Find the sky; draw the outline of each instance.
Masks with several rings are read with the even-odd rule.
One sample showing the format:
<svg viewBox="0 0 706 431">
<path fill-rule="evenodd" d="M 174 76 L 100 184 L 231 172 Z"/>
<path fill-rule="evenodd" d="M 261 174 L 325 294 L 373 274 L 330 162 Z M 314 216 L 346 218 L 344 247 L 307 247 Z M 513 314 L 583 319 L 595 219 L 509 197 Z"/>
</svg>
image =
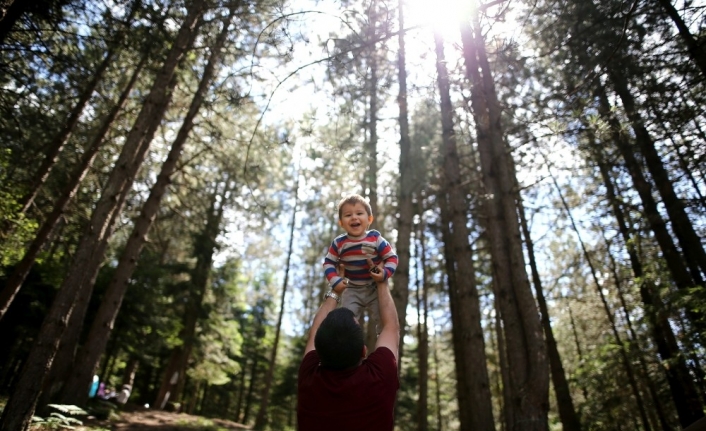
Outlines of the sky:
<svg viewBox="0 0 706 431">
<path fill-rule="evenodd" d="M 325 115 L 327 111 L 335 112 L 332 101 L 331 88 L 326 82 L 327 61 L 317 62 L 329 56 L 332 35 L 343 34 L 341 30 L 342 22 L 350 13 L 341 9 L 339 2 L 328 0 L 315 2 L 308 0 L 294 0 L 286 12 L 293 13 L 287 27 L 290 34 L 300 41 L 293 45 L 292 60 L 284 66 L 274 61 L 262 61 L 258 66 L 259 71 L 269 71 L 270 80 L 253 89 L 253 94 L 264 94 L 259 104 L 266 108 L 262 123 L 270 125 L 291 124 L 295 126 L 305 113 L 316 110 L 315 124 L 331 120 Z M 406 47 L 407 68 L 410 92 L 410 112 L 414 111 L 414 105 L 436 88 L 436 72 L 432 30 L 438 29 L 446 41 L 446 54 L 448 62 L 458 62 L 460 38 L 458 20 L 460 16 L 467 16 L 470 11 L 464 10 L 470 2 L 459 0 L 407 0 L 405 5 Z M 398 107 L 395 101 L 397 91 L 396 86 L 389 91 L 392 96 L 379 114 L 380 121 L 378 150 L 382 159 L 388 162 L 381 168 L 381 176 L 396 176 L 399 156 L 397 121 Z M 303 297 L 297 292 L 292 292 L 290 284 L 283 330 L 290 336 L 301 332 L 300 323 L 293 321 L 294 315 L 291 311 L 299 307 Z M 496 23 L 493 31 L 506 37 L 519 38 L 519 28 L 510 17 L 503 22 Z M 280 239 L 280 254 L 283 262 L 287 247 L 289 214 L 284 214 L 281 225 L 273 228 L 284 233 L 273 237 Z M 235 228 L 225 242 L 230 245 L 246 241 L 241 229 Z M 410 308 L 408 312 L 408 323 L 416 323 L 416 312 Z M 387 44 L 395 55 L 397 47 L 397 36 Z M 388 238 L 394 242 L 395 231 L 388 233 Z M 281 281 L 276 289 L 281 289 Z"/>
</svg>

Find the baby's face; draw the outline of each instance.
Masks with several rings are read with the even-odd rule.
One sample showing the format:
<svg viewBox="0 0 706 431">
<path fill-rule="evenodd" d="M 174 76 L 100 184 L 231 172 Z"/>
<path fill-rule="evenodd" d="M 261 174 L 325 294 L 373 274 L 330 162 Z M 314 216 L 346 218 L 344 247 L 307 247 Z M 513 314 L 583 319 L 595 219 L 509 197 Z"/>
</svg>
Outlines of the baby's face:
<svg viewBox="0 0 706 431">
<path fill-rule="evenodd" d="M 341 207 L 341 216 L 339 222 L 340 226 L 351 236 L 360 236 L 366 233 L 369 226 L 372 222 L 372 216 L 367 214 L 365 207 L 359 203 L 354 204 L 346 204 Z"/>
</svg>

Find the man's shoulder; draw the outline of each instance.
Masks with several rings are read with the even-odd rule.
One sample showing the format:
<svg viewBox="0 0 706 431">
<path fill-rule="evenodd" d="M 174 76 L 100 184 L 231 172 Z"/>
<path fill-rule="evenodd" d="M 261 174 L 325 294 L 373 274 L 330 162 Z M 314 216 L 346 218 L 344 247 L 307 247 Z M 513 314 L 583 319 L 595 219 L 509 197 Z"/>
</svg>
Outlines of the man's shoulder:
<svg viewBox="0 0 706 431">
<path fill-rule="evenodd" d="M 396 369 L 397 365 L 394 353 L 386 346 L 379 346 L 368 356 L 367 361 L 371 361 L 377 363 L 389 363 L 393 364 Z"/>
<path fill-rule="evenodd" d="M 318 366 L 320 361 L 319 356 L 316 350 L 311 350 L 305 354 L 300 365 L 299 372 L 301 373 Z"/>
</svg>

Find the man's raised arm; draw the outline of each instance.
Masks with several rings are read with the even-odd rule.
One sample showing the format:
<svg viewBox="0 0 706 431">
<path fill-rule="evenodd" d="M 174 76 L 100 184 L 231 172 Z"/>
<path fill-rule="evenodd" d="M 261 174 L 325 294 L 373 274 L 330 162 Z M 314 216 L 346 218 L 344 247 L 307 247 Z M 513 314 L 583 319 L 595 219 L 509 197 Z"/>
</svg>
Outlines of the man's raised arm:
<svg viewBox="0 0 706 431">
<path fill-rule="evenodd" d="M 389 289 L 388 281 L 382 281 L 382 269 L 379 273 L 371 272 L 371 276 L 377 283 L 377 288 L 380 317 L 382 329 L 376 343 L 375 348 L 382 347 L 388 348 L 394 355 L 397 362 L 399 358 L 400 329 L 397 311 Z M 368 262 L 372 267 L 372 261 Z"/>
</svg>

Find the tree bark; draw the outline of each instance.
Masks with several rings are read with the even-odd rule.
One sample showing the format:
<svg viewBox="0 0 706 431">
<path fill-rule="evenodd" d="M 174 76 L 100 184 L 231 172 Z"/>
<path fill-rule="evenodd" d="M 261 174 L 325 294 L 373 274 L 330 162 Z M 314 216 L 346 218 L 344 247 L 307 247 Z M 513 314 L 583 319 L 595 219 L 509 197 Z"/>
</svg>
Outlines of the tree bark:
<svg viewBox="0 0 706 431">
<path fill-rule="evenodd" d="M 436 431 L 443 431 L 443 417 L 441 409 L 441 393 L 440 376 L 439 369 L 438 348 L 438 344 L 436 338 L 436 331 L 435 329 L 434 334 L 432 351 L 433 355 L 434 370 L 435 392 L 436 416 Z"/>
<path fill-rule="evenodd" d="M 646 431 L 650 431 L 651 427 L 642 395 L 639 389 L 634 370 L 626 349 L 616 325 L 615 318 L 603 290 L 603 286 L 597 275 L 597 271 L 576 224 L 570 209 L 564 197 L 560 187 L 555 177 L 551 172 L 546 157 L 543 156 L 556 191 L 569 220 L 572 228 L 579 242 L 585 260 L 589 267 L 595 288 L 603 306 L 612 331 L 616 346 L 618 346 L 622 361 L 638 410 L 643 427 Z"/>
<path fill-rule="evenodd" d="M 64 212 L 68 204 L 74 196 L 102 145 L 104 139 L 118 114 L 123 107 L 147 59 L 145 54 L 134 71 L 128 84 L 121 94 L 119 100 L 104 120 L 99 130 L 83 156 L 62 193 L 54 204 L 53 210 L 45 219 L 22 259 L 17 265 L 8 279 L 0 295 L 0 319 L 2 319 L 21 287 L 34 264 L 39 253 L 43 248 Z"/>
<path fill-rule="evenodd" d="M 63 332 L 57 353 L 54 358 L 50 371 L 50 379 L 61 380 L 53 389 L 51 393 L 46 394 L 40 401 L 45 402 L 51 401 L 48 397 L 53 397 L 55 391 L 60 390 L 72 364 L 78 347 L 80 333 L 83 328 L 85 317 L 92 294 L 92 290 L 106 249 L 111 232 L 96 244 L 93 256 L 95 260 L 79 269 L 84 271 L 84 279 L 77 289 L 78 291 L 70 317 L 67 316 L 68 324 Z M 149 145 L 160 123 L 161 119 L 149 125 L 145 135 L 145 140 L 147 144 L 143 146 L 142 152 L 138 157 L 140 165 L 144 158 Z M 131 188 L 127 186 L 114 203 L 116 208 L 108 225 L 113 226 L 122 209 L 124 203 Z M 176 80 L 172 79 L 170 83 L 170 92 L 176 84 Z M 133 165 L 132 178 L 136 175 L 138 167 Z M 44 406 L 40 403 L 40 407 Z"/>
<path fill-rule="evenodd" d="M 4 44 L 5 40 L 12 30 L 15 24 L 27 10 L 27 5 L 30 5 L 30 0 L 5 0 L 6 4 L 4 8 L 5 12 L 0 22 L 0 45 Z"/>
<path fill-rule="evenodd" d="M 245 402 L 243 410 L 242 421 L 243 424 L 247 424 L 249 419 L 251 407 L 254 401 L 253 399 L 253 395 L 257 379 L 257 368 L 259 364 L 259 356 L 256 354 L 253 360 L 251 368 L 250 379 L 248 385 L 247 392 L 245 398 Z"/>
<path fill-rule="evenodd" d="M 36 404 L 40 389 L 52 363 L 62 336 L 74 307 L 75 301 L 82 287 L 92 283 L 103 255 L 107 241 L 112 232 L 113 222 L 119 213 L 149 146 L 146 134 L 160 122 L 170 99 L 170 85 L 175 84 L 174 73 L 192 38 L 192 31 L 205 6 L 205 0 L 195 0 L 191 7 L 174 44 L 162 69 L 157 76 L 143 107 L 126 139 L 125 144 L 94 211 L 88 228 L 78 246 L 68 275 L 61 287 L 42 325 L 39 336 L 30 354 L 17 385 L 6 406 L 0 419 L 0 431 L 24 430 L 28 427 Z"/>
<path fill-rule="evenodd" d="M 548 429 L 548 413 L 549 371 L 547 366 L 546 351 L 539 314 L 526 274 L 514 188 L 516 181 L 510 173 L 515 171 L 509 167 L 513 163 L 503 136 L 500 107 L 495 91 L 493 79 L 485 52 L 484 41 L 480 32 L 479 17 L 475 15 L 473 28 L 468 24 L 463 24 L 461 32 L 464 58 L 471 87 L 471 104 L 476 124 L 481 170 L 487 201 L 483 205 L 487 218 L 488 234 L 494 277 L 495 299 L 498 303 L 506 341 L 512 399 L 505 401 L 505 408 L 513 408 L 513 423 L 508 424 L 508 431 L 544 431 Z"/>
<path fill-rule="evenodd" d="M 645 177 L 641 167 L 617 119 L 611 114 L 611 106 L 604 88 L 597 83 L 595 90 L 599 102 L 598 111 L 601 116 L 609 126 L 609 132 L 612 140 L 616 145 L 623 158 L 626 167 L 630 175 L 635 189 L 640 197 L 644 216 L 647 221 L 662 252 L 662 256 L 677 288 L 683 291 L 696 286 L 668 230 L 665 222 L 659 212 L 657 203 L 652 194 L 652 187 Z M 704 332 L 704 314 L 696 308 L 687 306 L 686 312 L 692 317 L 692 322 L 698 329 L 699 334 Z"/>
<path fill-rule="evenodd" d="M 131 24 L 134 17 L 141 5 L 141 0 L 135 0 L 123 26 L 118 31 L 114 39 L 108 46 L 104 59 L 96 68 L 87 84 L 81 92 L 77 101 L 62 128 L 47 146 L 47 151 L 44 159 L 31 182 L 30 188 L 26 195 L 22 197 L 19 202 L 21 206 L 20 213 L 26 213 L 57 162 L 58 158 L 80 118 L 89 100 L 98 86 L 105 72 L 109 67 Z"/>
<path fill-rule="evenodd" d="M 182 152 L 209 87 L 221 62 L 223 47 L 229 33 L 229 26 L 234 16 L 237 7 L 233 5 L 229 17 L 224 20 L 222 29 L 216 40 L 198 86 L 185 117 L 149 196 L 145 202 L 118 263 L 115 273 L 109 284 L 90 330 L 86 341 L 77 357 L 78 362 L 69 376 L 60 400 L 61 403 L 84 406 L 88 399 L 87 395 L 91 377 L 98 365 L 111 334 L 125 294 L 152 225 L 160 208 L 161 200 L 171 182 L 171 178 L 175 171 Z"/>
<path fill-rule="evenodd" d="M 424 223 L 419 223 L 418 233 L 419 247 L 415 257 L 417 280 L 416 292 L 417 312 L 418 365 L 419 370 L 418 372 L 419 396 L 417 404 L 417 431 L 428 431 L 428 392 L 429 370 L 428 327 L 428 289 L 426 253 L 426 248 L 424 238 Z"/>
<path fill-rule="evenodd" d="M 456 270 L 457 264 L 451 246 L 453 235 L 450 228 L 450 217 L 446 195 L 441 191 L 437 198 L 440 211 L 442 241 L 446 244 L 450 244 L 444 246 L 444 262 L 446 271 L 451 323 L 452 342 L 454 355 L 454 365 L 456 389 L 456 397 L 459 408 L 458 413 L 459 420 L 462 430 L 464 424 L 470 423 L 470 412 L 466 407 L 470 405 L 466 362 L 463 347 L 461 316 L 462 312 L 458 298 L 457 277 Z"/>
<path fill-rule="evenodd" d="M 600 145 L 595 140 L 592 131 L 588 129 L 590 143 L 593 155 L 598 166 L 606 189 L 606 197 L 616 219 L 618 229 L 624 241 L 631 264 L 632 271 L 639 288 L 641 298 L 651 333 L 663 366 L 659 368 L 664 370 L 673 400 L 682 426 L 687 426 L 703 416 L 703 407 L 684 357 L 681 353 L 675 336 L 667 317 L 666 310 L 656 294 L 656 288 L 645 276 L 641 261 L 638 255 L 632 235 L 631 235 L 616 193 L 609 170 L 603 158 Z"/>
<path fill-rule="evenodd" d="M 481 322 L 480 302 L 476 285 L 475 269 L 467 224 L 467 207 L 462 189 L 459 156 L 453 124 L 453 109 L 450 96 L 450 84 L 444 55 L 443 40 L 436 31 L 434 35 L 436 58 L 437 79 L 441 104 L 443 170 L 442 179 L 443 183 L 442 192 L 448 194 L 446 217 L 442 216 L 445 229 L 448 225 L 452 230 L 444 239 L 445 248 L 450 248 L 456 267 L 448 268 L 456 273 L 456 284 L 450 287 L 450 302 L 457 305 L 450 310 L 459 314 L 458 319 L 453 325 L 454 345 L 458 343 L 462 361 L 460 365 L 465 369 L 461 375 L 466 380 L 459 387 L 465 394 L 459 394 L 459 411 L 467 413 L 460 415 L 461 429 L 494 430 L 494 423 L 483 333 Z"/>
<path fill-rule="evenodd" d="M 557 344 L 551 325 L 548 309 L 534 253 L 534 244 L 531 237 L 523 203 L 518 187 L 517 203 L 521 226 L 527 251 L 537 302 L 541 315 L 541 321 L 547 346 L 547 354 L 550 366 L 550 373 L 556 398 L 560 419 L 564 430 L 581 431 L 581 423 L 575 408 Z"/>
<path fill-rule="evenodd" d="M 261 396 L 261 401 L 259 409 L 253 429 L 256 430 L 263 430 L 268 422 L 267 410 L 269 403 L 270 391 L 273 381 L 276 360 L 282 322 L 285 309 L 285 301 L 288 284 L 288 280 L 293 250 L 294 237 L 296 224 L 296 214 L 298 209 L 299 197 L 299 175 L 297 172 L 297 177 L 295 181 L 295 192 L 290 227 L 290 234 L 287 257 L 284 272 L 284 278 L 277 323 L 275 329 L 275 337 L 270 356 L 268 367 Z"/>
<path fill-rule="evenodd" d="M 658 0 L 658 2 L 663 8 L 666 13 L 676 26 L 683 42 L 692 60 L 700 70 L 703 79 L 706 79 L 706 52 L 703 48 L 690 32 L 688 27 L 672 4 L 670 0 Z"/>
<path fill-rule="evenodd" d="M 625 296 L 622 280 L 618 272 L 618 266 L 615 259 L 610 249 L 610 244 L 605 235 L 605 231 L 602 232 L 606 248 L 606 253 L 609 259 L 610 265 L 610 269 L 612 273 L 617 294 L 626 324 L 628 329 L 629 339 L 627 348 L 628 352 L 634 349 L 638 350 L 637 355 L 643 384 L 647 386 L 650 397 L 652 401 L 653 409 L 649 409 L 650 417 L 653 423 L 658 423 L 663 431 L 671 431 L 662 403 L 658 395 L 658 391 L 654 381 L 651 377 L 645 360 L 645 356 L 642 352 L 640 347 L 638 335 L 635 329 Z"/>
<path fill-rule="evenodd" d="M 413 168 L 414 164 L 409 131 L 407 92 L 406 50 L 405 45 L 404 18 L 404 0 L 398 0 L 398 18 L 400 30 L 398 36 L 398 59 L 397 63 L 399 92 L 397 98 L 399 113 L 398 119 L 400 131 L 399 180 L 397 210 L 397 238 L 395 246 L 398 257 L 398 265 L 393 277 L 394 288 L 391 292 L 396 306 L 399 321 L 400 339 L 404 339 L 406 331 L 406 310 L 409 299 L 409 278 L 410 240 L 414 213 L 413 208 L 413 194 L 416 187 Z M 403 357 L 404 343 L 400 343 L 399 357 Z"/>
<path fill-rule="evenodd" d="M 376 33 L 377 17 L 377 0 L 372 0 L 368 12 L 368 16 L 367 43 L 369 47 L 368 58 L 370 74 L 369 79 L 369 117 L 367 123 L 369 135 L 366 152 L 367 156 L 367 168 L 365 185 L 366 183 L 368 190 L 363 192 L 368 196 L 372 211 L 375 216 L 379 216 L 377 185 L 378 180 L 377 149 L 378 136 L 377 129 L 378 101 L 378 71 Z M 379 230 L 383 227 L 383 223 L 372 223 Z"/>
<path fill-rule="evenodd" d="M 625 76 L 613 66 L 609 66 L 608 73 L 614 88 L 622 103 L 635 134 L 635 141 L 643 157 L 655 185 L 661 197 L 670 220 L 673 231 L 677 238 L 688 266 L 694 280 L 698 284 L 703 284 L 704 278 L 702 274 L 706 274 L 706 253 L 699 237 L 696 233 L 682 202 L 676 194 L 673 184 L 655 147 L 654 141 L 645 126 L 640 114 L 637 109 L 634 98 L 629 89 Z"/>
<path fill-rule="evenodd" d="M 203 312 L 203 301 L 208 287 L 214 254 L 217 247 L 216 240 L 220 232 L 220 227 L 224 211 L 230 198 L 230 193 L 234 185 L 231 179 L 227 178 L 223 184 L 223 189 L 219 191 L 219 184 L 216 184 L 206 216 L 206 224 L 195 240 L 194 245 L 194 255 L 196 259 L 196 264 L 191 276 L 191 287 L 183 321 L 183 326 L 180 333 L 181 345 L 175 348 L 160 389 L 155 405 L 163 409 L 167 401 L 165 397 L 169 394 L 170 399 L 179 400 L 183 389 L 189 360 L 196 341 L 196 328 Z"/>
</svg>

